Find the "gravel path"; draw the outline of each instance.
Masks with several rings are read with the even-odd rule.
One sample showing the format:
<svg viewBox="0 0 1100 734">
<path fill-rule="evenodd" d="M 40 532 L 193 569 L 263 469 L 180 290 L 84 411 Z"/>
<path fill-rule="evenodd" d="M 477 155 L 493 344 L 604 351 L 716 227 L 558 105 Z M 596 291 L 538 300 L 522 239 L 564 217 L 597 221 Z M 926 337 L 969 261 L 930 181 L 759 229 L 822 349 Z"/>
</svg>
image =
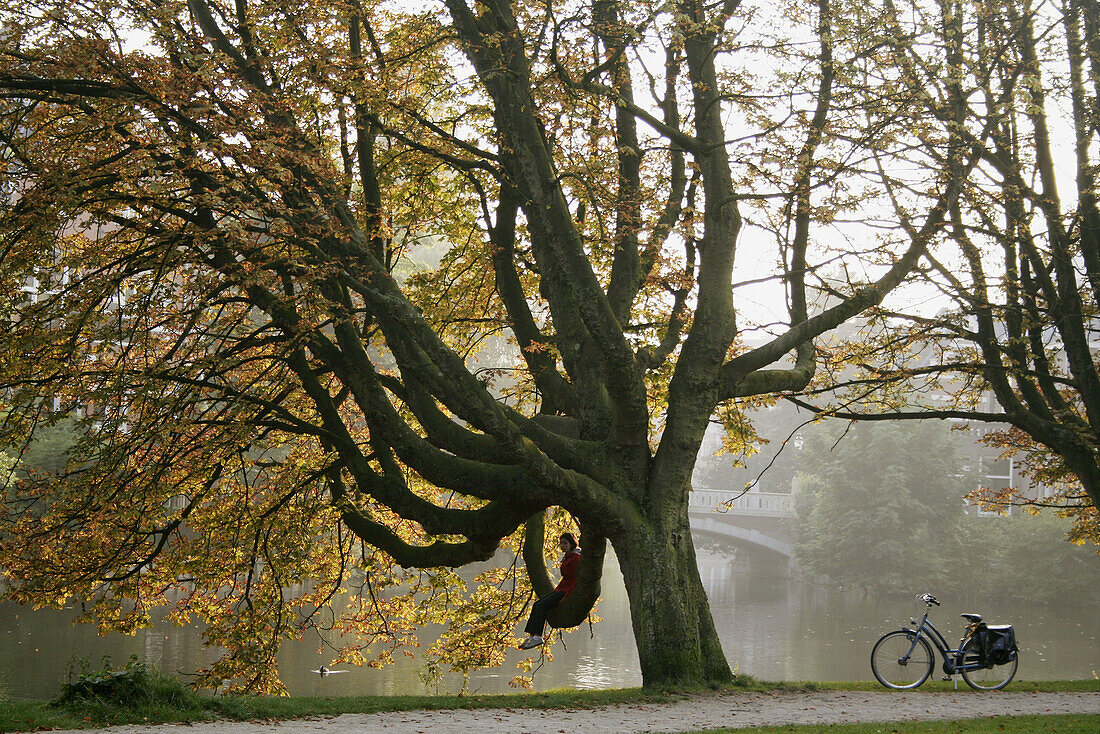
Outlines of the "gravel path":
<svg viewBox="0 0 1100 734">
<path fill-rule="evenodd" d="M 373 734 L 560 734 L 623 734 L 627 732 L 677 732 L 722 727 L 743 727 L 807 723 L 834 723 L 976 718 L 985 716 L 1074 713 L 1100 714 L 1100 693 L 1044 693 L 992 692 L 988 693 L 856 692 L 808 692 L 737 693 L 697 696 L 669 704 L 618 705 L 592 709 L 497 709 L 394 712 L 381 714 L 347 714 L 333 717 L 277 722 L 227 722 L 154 726 L 122 726 L 99 730 L 104 734 Z"/>
</svg>

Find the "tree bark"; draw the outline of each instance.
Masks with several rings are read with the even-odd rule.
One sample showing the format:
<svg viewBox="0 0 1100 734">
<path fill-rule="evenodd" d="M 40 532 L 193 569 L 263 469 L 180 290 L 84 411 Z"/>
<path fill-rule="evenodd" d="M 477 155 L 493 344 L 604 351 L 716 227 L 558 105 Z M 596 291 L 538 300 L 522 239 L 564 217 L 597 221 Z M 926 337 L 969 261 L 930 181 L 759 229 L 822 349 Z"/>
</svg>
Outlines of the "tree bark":
<svg viewBox="0 0 1100 734">
<path fill-rule="evenodd" d="M 630 603 L 631 616 L 644 687 L 655 687 L 705 683 L 718 684 L 730 682 L 733 676 L 724 655 L 699 574 L 687 515 L 686 506 L 665 517 L 612 538 Z"/>
<path fill-rule="evenodd" d="M 666 517 L 638 520 L 633 528 L 611 537 L 629 599 L 631 618 L 644 686 L 653 687 L 726 683 L 733 679 L 712 618 L 707 597 L 699 575 L 686 507 L 678 507 Z M 566 629 L 582 624 L 599 594 L 599 577 L 604 557 L 604 538 L 591 530 L 586 530 L 582 522 L 582 562 L 575 591 L 548 613 L 547 621 L 553 628 Z M 527 522 L 523 556 L 535 595 L 541 597 L 550 592 L 554 586 L 543 564 L 542 543 L 544 528 L 541 512 Z"/>
</svg>

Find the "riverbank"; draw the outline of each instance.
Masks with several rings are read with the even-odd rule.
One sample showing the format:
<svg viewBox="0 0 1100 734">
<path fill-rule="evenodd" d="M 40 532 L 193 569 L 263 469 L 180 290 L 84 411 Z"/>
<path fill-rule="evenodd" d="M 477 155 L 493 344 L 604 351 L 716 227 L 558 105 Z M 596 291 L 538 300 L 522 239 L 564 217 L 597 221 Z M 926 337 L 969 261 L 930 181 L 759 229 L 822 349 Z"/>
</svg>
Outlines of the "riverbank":
<svg viewBox="0 0 1100 734">
<path fill-rule="evenodd" d="M 623 734 L 627 732 L 680 732 L 794 724 L 825 724 L 949 720 L 1002 716 L 1078 714 L 1100 717 L 1100 692 L 1019 692 L 919 691 L 909 692 L 816 690 L 737 691 L 687 695 L 675 701 L 647 703 L 623 703 L 587 708 L 507 708 L 420 710 L 322 716 L 284 721 L 215 721 L 165 725 L 133 724 L 101 730 L 102 734 L 313 734 L 363 732 L 386 734 L 468 734 L 471 730 L 484 734 L 556 734 L 561 731 L 591 734 Z M 89 734 L 88 730 L 74 730 L 73 734 Z"/>
<path fill-rule="evenodd" d="M 916 692 L 891 692 L 869 683 L 782 684 L 748 683 L 743 687 L 707 692 L 655 692 L 632 689 L 463 697 L 266 698 L 232 697 L 212 699 L 198 696 L 188 705 L 148 705 L 130 708 L 91 703 L 59 708 L 40 702 L 0 702 L 0 731 L 103 729 L 105 724 L 124 724 L 110 729 L 114 734 L 183 733 L 177 724 L 156 725 L 163 721 L 188 725 L 187 734 L 308 734 L 351 731 L 397 734 L 430 731 L 434 734 L 545 732 L 556 734 L 561 730 L 578 732 L 683 731 L 709 728 L 856 721 L 944 720 L 986 716 L 1070 713 L 1100 715 L 1100 680 L 1057 682 L 1014 682 L 1009 691 L 977 693 L 937 681 Z"/>
</svg>

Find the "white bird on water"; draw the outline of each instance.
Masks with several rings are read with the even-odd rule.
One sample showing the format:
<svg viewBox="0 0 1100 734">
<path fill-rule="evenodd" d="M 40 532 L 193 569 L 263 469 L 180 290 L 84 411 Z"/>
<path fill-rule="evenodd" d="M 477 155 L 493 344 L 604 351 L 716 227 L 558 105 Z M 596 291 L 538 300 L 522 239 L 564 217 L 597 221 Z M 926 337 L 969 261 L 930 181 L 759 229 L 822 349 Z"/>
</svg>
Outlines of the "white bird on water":
<svg viewBox="0 0 1100 734">
<path fill-rule="evenodd" d="M 332 674 L 336 674 L 350 672 L 346 670 L 335 670 L 327 668 L 325 665 L 321 665 L 319 669 L 310 671 L 314 673 L 318 673 L 322 677 Z"/>
</svg>

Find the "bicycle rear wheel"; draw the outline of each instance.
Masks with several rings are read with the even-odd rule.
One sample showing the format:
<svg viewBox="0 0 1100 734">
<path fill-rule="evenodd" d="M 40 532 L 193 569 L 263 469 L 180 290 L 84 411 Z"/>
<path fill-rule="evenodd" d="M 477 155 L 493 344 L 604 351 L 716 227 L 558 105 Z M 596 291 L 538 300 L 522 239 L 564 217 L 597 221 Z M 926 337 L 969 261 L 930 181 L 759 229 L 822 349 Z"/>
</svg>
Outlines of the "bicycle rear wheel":
<svg viewBox="0 0 1100 734">
<path fill-rule="evenodd" d="M 1018 654 L 1013 651 L 1011 661 L 1006 664 L 968 670 L 964 667 L 959 671 L 967 684 L 977 690 L 998 690 L 1004 688 L 1013 678 L 1016 673 L 1018 665 Z M 963 667 L 978 662 L 981 658 L 978 639 L 971 637 L 963 646 Z"/>
<path fill-rule="evenodd" d="M 884 686 L 894 689 L 910 689 L 918 687 L 926 681 L 933 671 L 934 663 L 933 652 L 928 642 L 922 637 L 918 638 L 913 631 L 899 630 L 884 634 L 874 645 L 871 655 L 871 668 L 876 679 Z"/>
</svg>

